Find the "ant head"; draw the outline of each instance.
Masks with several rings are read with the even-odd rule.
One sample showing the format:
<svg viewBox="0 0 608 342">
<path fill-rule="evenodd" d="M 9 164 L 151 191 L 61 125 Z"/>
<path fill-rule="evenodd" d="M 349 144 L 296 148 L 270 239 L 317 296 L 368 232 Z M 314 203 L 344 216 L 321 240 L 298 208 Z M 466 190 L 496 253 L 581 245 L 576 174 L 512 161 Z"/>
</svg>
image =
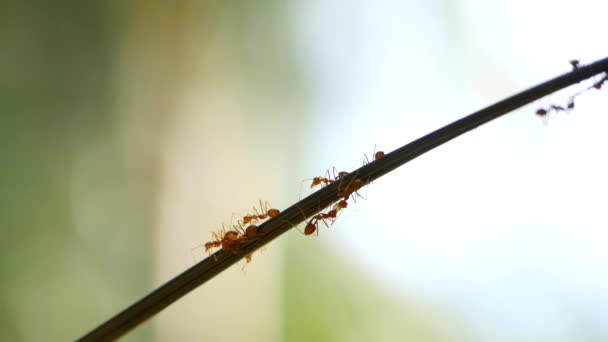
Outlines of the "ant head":
<svg viewBox="0 0 608 342">
<path fill-rule="evenodd" d="M 208 252 L 211 248 L 216 247 L 216 243 L 214 242 L 208 242 L 204 244 L 205 248 L 205 252 Z"/>
<path fill-rule="evenodd" d="M 312 179 L 311 186 L 309 187 L 313 188 L 315 186 L 320 184 L 321 182 L 321 177 L 315 177 Z"/>
<path fill-rule="evenodd" d="M 273 217 L 277 216 L 280 212 L 280 210 L 276 209 L 270 209 L 267 211 L 267 215 L 270 217 Z"/>
<path fill-rule="evenodd" d="M 383 151 L 380 151 L 376 152 L 374 156 L 375 160 L 382 158 L 384 156 L 384 152 Z"/>
<path fill-rule="evenodd" d="M 567 106 L 568 109 L 573 109 L 575 105 L 574 100 L 574 98 L 571 98 L 568 103 Z"/>
</svg>

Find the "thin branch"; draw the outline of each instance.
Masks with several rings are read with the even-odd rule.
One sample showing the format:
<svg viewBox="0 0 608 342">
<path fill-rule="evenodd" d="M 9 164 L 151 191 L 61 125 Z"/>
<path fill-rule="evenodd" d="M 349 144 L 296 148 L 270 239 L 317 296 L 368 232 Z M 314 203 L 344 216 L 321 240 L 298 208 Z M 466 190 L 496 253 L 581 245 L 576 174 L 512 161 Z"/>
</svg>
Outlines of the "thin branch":
<svg viewBox="0 0 608 342">
<path fill-rule="evenodd" d="M 365 185 L 390 172 L 421 155 L 447 142 L 496 118 L 550 94 L 603 72 L 608 72 L 608 57 L 586 66 L 577 67 L 572 71 L 524 91 L 465 117 L 422 137 L 350 173 L 340 181 L 335 182 L 308 196 L 259 226 L 259 239 L 243 245 L 239 253 L 224 250 L 220 250 L 166 283 L 82 337 L 82 341 L 115 339 L 126 333 L 188 293 L 234 264 L 241 259 L 320 211 L 341 199 L 340 189 L 358 179 Z"/>
</svg>

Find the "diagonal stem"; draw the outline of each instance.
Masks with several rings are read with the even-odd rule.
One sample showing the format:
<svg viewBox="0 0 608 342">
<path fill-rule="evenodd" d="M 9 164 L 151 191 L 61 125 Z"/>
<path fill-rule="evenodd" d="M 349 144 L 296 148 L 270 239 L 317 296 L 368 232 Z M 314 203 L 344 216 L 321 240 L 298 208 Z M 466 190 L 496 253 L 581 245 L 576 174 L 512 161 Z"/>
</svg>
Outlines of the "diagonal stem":
<svg viewBox="0 0 608 342">
<path fill-rule="evenodd" d="M 188 293 L 234 264 L 244 257 L 335 202 L 341 199 L 340 191 L 357 179 L 365 185 L 390 172 L 419 156 L 473 129 L 505 114 L 550 94 L 598 74 L 608 72 L 608 57 L 585 66 L 576 67 L 573 71 L 557 77 L 514 95 L 469 115 L 422 137 L 350 173 L 339 182 L 335 182 L 308 196 L 259 226 L 259 239 L 243 245 L 239 254 L 224 250 L 220 250 L 169 281 L 79 339 L 85 341 L 115 339 L 126 333 Z"/>
</svg>

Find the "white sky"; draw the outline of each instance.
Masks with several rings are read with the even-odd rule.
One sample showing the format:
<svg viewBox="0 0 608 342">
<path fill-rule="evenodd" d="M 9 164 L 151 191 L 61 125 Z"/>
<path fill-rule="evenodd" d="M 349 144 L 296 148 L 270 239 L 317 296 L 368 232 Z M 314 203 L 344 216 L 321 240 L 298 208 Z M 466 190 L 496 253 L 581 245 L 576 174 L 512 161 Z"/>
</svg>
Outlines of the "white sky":
<svg viewBox="0 0 608 342">
<path fill-rule="evenodd" d="M 548 103 L 564 104 L 578 86 L 486 125 L 431 152 L 378 181 L 368 188 L 368 200 L 358 202 L 354 209 L 349 208 L 323 240 L 331 240 L 337 249 L 390 280 L 386 282 L 442 298 L 469 321 L 481 340 L 580 338 L 582 332 L 590 338 L 608 338 L 608 248 L 608 220 L 605 214 L 608 190 L 605 128 L 608 123 L 608 95 L 593 90 L 578 98 L 574 113 L 551 115 L 546 123 L 534 115 L 535 109 Z M 298 3 L 293 10 L 297 53 L 313 78 L 316 122 L 310 130 L 315 133 L 308 171 L 313 175 L 332 165 L 348 171 L 360 165 L 363 152 L 371 153 L 374 145 L 387 152 L 489 104 L 569 70 L 568 60 L 576 58 L 586 63 L 605 56 L 605 8 L 603 1 L 461 1 L 443 9 L 423 0 L 406 2 L 392 1 L 359 2 L 318 0 Z"/>
</svg>

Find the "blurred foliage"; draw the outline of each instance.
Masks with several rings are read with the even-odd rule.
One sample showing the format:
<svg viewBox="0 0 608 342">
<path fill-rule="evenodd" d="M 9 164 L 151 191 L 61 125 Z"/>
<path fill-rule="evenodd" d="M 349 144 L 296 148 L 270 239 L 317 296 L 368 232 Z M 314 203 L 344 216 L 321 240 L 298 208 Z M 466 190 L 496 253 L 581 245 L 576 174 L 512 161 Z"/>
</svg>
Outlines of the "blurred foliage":
<svg viewBox="0 0 608 342">
<path fill-rule="evenodd" d="M 293 240 L 302 236 L 296 236 L 291 242 L 286 258 L 284 295 L 285 315 L 285 341 L 292 341 L 444 341 L 445 337 L 437 331 L 437 320 L 428 317 L 428 309 L 421 303 L 408 302 L 402 298 L 390 297 L 390 291 L 381 288 L 359 270 L 357 266 L 350 264 L 338 254 L 328 249 L 329 245 L 313 241 L 306 243 L 297 243 Z"/>
<path fill-rule="evenodd" d="M 36 2 L 4 1 L 0 11 L 0 93 L 2 105 L 0 123 L 0 155 L 2 166 L 0 170 L 0 189 L 3 199 L 0 208 L 0 272 L 4 275 L 0 287 L 0 340 L 62 340 L 73 339 L 124 307 L 124 303 L 134 300 L 150 287 L 150 252 L 147 245 L 143 231 L 146 205 L 133 205 L 136 196 L 129 187 L 129 177 L 122 164 L 117 143 L 116 120 L 112 112 L 115 41 L 114 32 L 117 24 L 106 1 L 63 1 Z M 101 221 L 95 222 L 104 228 L 93 237 L 85 235 L 92 229 L 86 222 L 75 222 L 76 208 L 91 207 L 82 199 L 95 200 L 98 207 L 93 216 Z M 74 175 L 83 158 L 89 161 Z M 149 331 L 142 329 L 136 336 L 149 336 Z M 80 177 L 81 183 L 74 185 L 74 176 Z M 106 189 L 102 195 L 94 192 L 100 189 Z"/>
<path fill-rule="evenodd" d="M 169 5 L 144 1 L 122 2 L 62 0 L 51 2 L 4 1 L 0 8 L 0 143 L 0 190 L 3 194 L 0 209 L 0 273 L 0 340 L 67 340 L 76 338 L 134 302 L 151 289 L 156 197 L 155 156 L 134 158 L 134 154 L 155 155 L 158 145 L 123 146 L 139 132 L 125 132 L 126 116 L 140 116 L 138 123 L 148 123 L 151 135 L 160 135 L 164 112 L 170 110 L 180 82 L 187 83 L 192 67 L 202 63 L 209 83 L 237 75 L 245 107 L 275 108 L 245 117 L 261 138 L 274 143 L 276 127 L 291 130 L 280 135 L 292 137 L 289 143 L 308 142 L 303 122 L 316 119 L 302 114 L 307 87 L 295 59 L 289 30 L 289 3 L 280 1 L 251 2 L 239 1 L 179 2 L 168 14 Z M 287 252 L 284 293 L 285 321 L 278 322 L 286 340 L 349 341 L 379 339 L 437 341 L 432 325 L 402 307 L 353 268 L 316 242 L 296 245 Z M 127 340 L 151 340 L 153 334 L 148 323 L 125 336 Z M 206 51 L 188 61 L 189 43 Z M 306 163 L 293 153 L 287 167 L 300 168 Z M 131 48 L 137 57 L 119 66 L 121 57 Z M 144 100 L 138 112 L 130 112 L 128 103 Z M 176 37 L 196 37 L 200 42 L 176 41 Z"/>
</svg>

